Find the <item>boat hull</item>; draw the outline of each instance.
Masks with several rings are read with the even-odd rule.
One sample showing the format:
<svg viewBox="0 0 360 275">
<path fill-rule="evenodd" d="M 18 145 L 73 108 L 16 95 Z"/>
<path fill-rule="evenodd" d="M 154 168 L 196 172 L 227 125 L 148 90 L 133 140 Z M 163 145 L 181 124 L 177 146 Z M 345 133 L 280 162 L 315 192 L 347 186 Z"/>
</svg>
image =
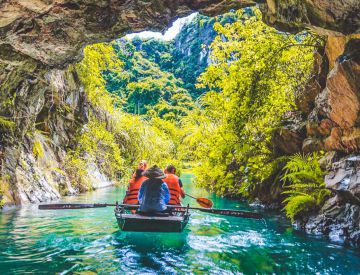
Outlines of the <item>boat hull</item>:
<svg viewBox="0 0 360 275">
<path fill-rule="evenodd" d="M 182 232 L 188 222 L 189 218 L 189 214 L 185 214 L 181 216 L 168 216 L 164 217 L 152 216 L 145 216 L 137 214 L 133 214 L 115 213 L 115 214 L 119 227 L 122 231 L 145 232 Z"/>
</svg>

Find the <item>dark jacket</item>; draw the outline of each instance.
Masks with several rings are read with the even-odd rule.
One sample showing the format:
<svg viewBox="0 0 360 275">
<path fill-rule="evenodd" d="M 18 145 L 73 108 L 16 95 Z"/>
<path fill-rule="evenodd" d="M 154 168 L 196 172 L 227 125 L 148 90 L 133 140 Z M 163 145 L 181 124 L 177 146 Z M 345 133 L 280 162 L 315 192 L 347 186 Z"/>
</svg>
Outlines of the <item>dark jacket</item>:
<svg viewBox="0 0 360 275">
<path fill-rule="evenodd" d="M 166 206 L 169 202 L 170 196 L 169 190 L 166 184 L 160 179 L 151 178 L 144 181 L 142 184 L 138 194 L 138 198 L 140 203 L 140 212 L 160 212 L 166 210 Z"/>
</svg>

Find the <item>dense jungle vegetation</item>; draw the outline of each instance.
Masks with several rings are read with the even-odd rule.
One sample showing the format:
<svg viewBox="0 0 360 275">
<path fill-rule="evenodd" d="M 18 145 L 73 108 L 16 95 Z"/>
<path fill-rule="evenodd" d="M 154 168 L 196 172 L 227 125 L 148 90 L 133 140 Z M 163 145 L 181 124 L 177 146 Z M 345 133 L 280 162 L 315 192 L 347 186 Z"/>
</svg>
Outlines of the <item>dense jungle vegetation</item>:
<svg viewBox="0 0 360 275">
<path fill-rule="evenodd" d="M 86 188 L 87 180 L 83 168 L 89 159 L 97 163 L 108 176 L 127 179 L 135 163 L 140 159 L 146 159 L 152 164 L 164 165 L 171 162 L 180 168 L 190 168 L 195 172 L 197 184 L 221 195 L 253 198 L 253 192 L 257 186 L 268 183 L 269 178 L 276 180 L 270 184 L 283 187 L 285 210 L 290 218 L 320 206 L 327 194 L 323 189 L 322 172 L 318 163 L 319 155 L 278 156 L 271 145 L 274 131 L 279 127 L 284 114 L 296 111 L 295 96 L 301 93 L 311 74 L 316 49 L 322 44 L 321 39 L 308 31 L 296 34 L 282 33 L 264 24 L 259 10 L 254 8 L 241 10 L 213 18 L 198 15 L 191 23 L 185 26 L 174 40 L 170 42 L 152 39 L 120 39 L 107 44 L 97 44 L 86 47 L 83 61 L 74 67 L 84 84 L 91 106 L 91 120 L 78 138 L 79 146 L 68 154 L 67 169 L 82 188 Z"/>
</svg>

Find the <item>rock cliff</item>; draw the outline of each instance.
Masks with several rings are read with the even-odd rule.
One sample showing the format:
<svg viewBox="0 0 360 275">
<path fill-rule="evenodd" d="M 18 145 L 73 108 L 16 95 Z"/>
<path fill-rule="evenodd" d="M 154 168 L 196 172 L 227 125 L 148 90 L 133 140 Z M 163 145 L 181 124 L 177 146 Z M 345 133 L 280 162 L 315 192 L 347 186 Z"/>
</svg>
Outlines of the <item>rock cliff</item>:
<svg viewBox="0 0 360 275">
<path fill-rule="evenodd" d="M 304 124 L 297 127 L 287 127 L 277 135 L 277 145 L 285 155 L 300 150 L 307 153 L 316 150 L 334 151 L 340 158 L 350 154 L 359 155 L 360 139 L 359 99 L 360 77 L 360 2 L 356 0 L 333 1 L 327 0 L 302 1 L 296 0 L 275 0 L 259 1 L 241 0 L 198 0 L 194 1 L 180 0 L 151 1 L 133 0 L 93 1 L 63 0 L 55 1 L 33 0 L 24 1 L 6 0 L 0 2 L 0 162 L 2 175 L 0 190 L 8 203 L 40 202 L 74 192 L 67 176 L 62 170 L 62 161 L 67 148 L 73 146 L 71 139 L 87 120 L 87 108 L 86 99 L 76 73 L 70 70 L 61 71 L 69 65 L 81 59 L 82 48 L 87 44 L 111 40 L 127 33 L 141 31 L 147 29 L 162 30 L 175 18 L 197 10 L 205 14 L 214 15 L 229 10 L 259 3 L 264 15 L 264 21 L 284 31 L 294 31 L 305 28 L 310 28 L 328 37 L 324 53 L 320 53 L 314 66 L 314 75 L 303 94 L 299 95 L 298 104 Z M 359 205 L 357 205 L 359 181 L 357 176 L 347 176 L 344 184 L 344 178 L 335 176 L 330 182 L 335 195 L 324 206 L 323 214 L 315 215 L 301 225 L 311 232 L 320 232 L 331 235 L 329 226 L 340 226 L 344 237 L 350 242 L 359 245 Z M 352 189 L 344 193 L 353 195 L 352 199 L 343 201 L 340 194 L 345 185 Z M 358 175 L 352 165 L 351 175 Z M 345 158 L 345 163 L 354 162 Z M 330 165 L 328 169 L 336 169 Z"/>
<path fill-rule="evenodd" d="M 360 160 L 360 156 L 351 156 L 336 161 L 329 166 L 329 173 L 325 178 L 326 187 L 332 191 L 333 195 L 323 206 L 319 213 L 315 213 L 307 217 L 297 220 L 296 225 L 300 228 L 304 228 L 306 232 L 318 235 L 322 234 L 327 236 L 333 241 L 359 247 L 360 245 L 360 172 L 359 168 Z"/>
</svg>

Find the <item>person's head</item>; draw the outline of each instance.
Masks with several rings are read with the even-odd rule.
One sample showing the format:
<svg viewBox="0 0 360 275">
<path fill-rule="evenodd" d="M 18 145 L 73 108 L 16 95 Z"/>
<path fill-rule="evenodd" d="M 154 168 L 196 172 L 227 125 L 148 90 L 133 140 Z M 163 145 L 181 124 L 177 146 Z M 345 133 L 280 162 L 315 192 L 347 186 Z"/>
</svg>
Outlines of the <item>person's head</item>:
<svg viewBox="0 0 360 275">
<path fill-rule="evenodd" d="M 176 173 L 176 169 L 174 165 L 168 165 L 165 169 L 165 173 L 171 174 L 175 174 Z"/>
<path fill-rule="evenodd" d="M 150 179 L 162 179 L 166 178 L 166 175 L 164 173 L 158 166 L 155 165 L 153 166 L 142 173 L 142 175 Z"/>
<path fill-rule="evenodd" d="M 138 169 L 146 170 L 147 168 L 147 164 L 146 160 L 142 160 L 139 162 Z"/>
</svg>

